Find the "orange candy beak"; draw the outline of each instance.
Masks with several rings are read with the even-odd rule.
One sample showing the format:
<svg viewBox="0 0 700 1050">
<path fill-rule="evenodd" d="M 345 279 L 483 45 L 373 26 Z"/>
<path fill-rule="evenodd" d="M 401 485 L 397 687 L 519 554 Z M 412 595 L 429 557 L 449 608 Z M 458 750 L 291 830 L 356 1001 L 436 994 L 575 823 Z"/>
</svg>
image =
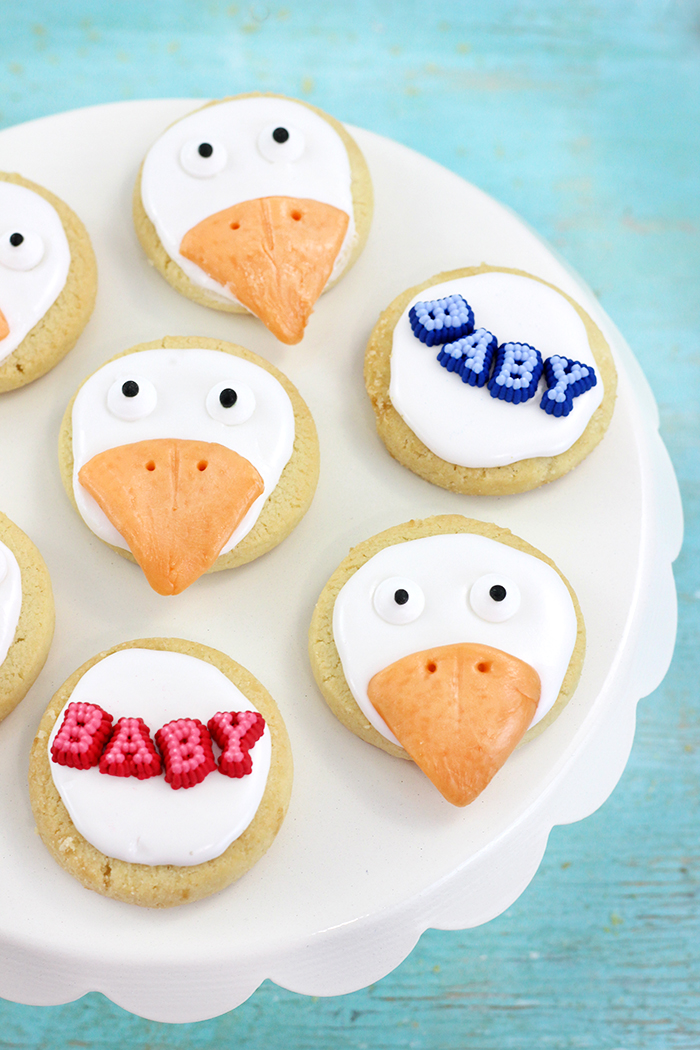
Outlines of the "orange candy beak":
<svg viewBox="0 0 700 1050">
<path fill-rule="evenodd" d="M 217 443 L 172 439 L 154 439 L 110 449 L 95 456 L 80 469 L 79 482 L 94 499 L 124 539 L 154 590 L 161 595 L 179 594 L 211 567 L 222 549 L 264 488 L 263 480 L 253 465 L 235 452 Z"/>
<path fill-rule="evenodd" d="M 242 202 L 208 217 L 186 233 L 180 246 L 180 253 L 201 268 L 208 276 L 229 289 L 236 299 L 258 317 L 281 342 L 294 345 L 302 339 L 307 321 L 329 278 L 345 237 L 349 222 L 348 215 L 335 207 L 312 200 L 283 197 L 269 197 Z"/>
<path fill-rule="evenodd" d="M 0 312 L 0 341 L 4 339 L 8 335 L 10 331 L 9 325 L 1 309 Z"/>
<path fill-rule="evenodd" d="M 407 656 L 383 669 L 372 678 L 368 687 L 368 698 L 404 748 L 448 801 L 457 806 L 465 806 L 478 796 L 507 759 L 530 725 L 540 697 L 540 678 L 531 665 L 490 646 L 462 643 L 430 649 Z"/>
</svg>

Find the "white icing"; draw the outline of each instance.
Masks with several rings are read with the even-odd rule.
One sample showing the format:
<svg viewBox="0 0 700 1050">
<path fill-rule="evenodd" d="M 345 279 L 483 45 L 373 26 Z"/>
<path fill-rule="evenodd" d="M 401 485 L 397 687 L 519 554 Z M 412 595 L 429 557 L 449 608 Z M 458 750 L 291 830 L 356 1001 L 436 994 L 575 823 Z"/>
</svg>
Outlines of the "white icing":
<svg viewBox="0 0 700 1050">
<path fill-rule="evenodd" d="M 449 463 L 472 468 L 502 466 L 532 457 L 559 455 L 571 447 L 583 432 L 605 393 L 581 317 L 560 293 L 536 280 L 515 274 L 492 272 L 448 281 L 425 289 L 413 298 L 395 326 L 391 359 L 390 401 L 409 427 L 432 452 Z M 413 335 L 407 313 L 417 301 L 441 298 L 454 293 L 462 294 L 474 311 L 475 327 L 491 330 L 500 344 L 510 341 L 528 343 L 540 351 L 544 360 L 556 353 L 595 367 L 598 385 L 574 399 L 572 411 L 565 417 L 553 417 L 538 407 L 547 382 L 542 377 L 536 396 L 525 403 L 515 405 L 492 397 L 487 387 L 471 387 L 436 361 L 440 346 L 427 347 Z"/>
<path fill-rule="evenodd" d="M 444 534 L 408 541 L 381 550 L 353 574 L 336 597 L 333 615 L 333 633 L 345 676 L 353 696 L 370 723 L 389 741 L 399 743 L 372 705 L 366 691 L 373 675 L 405 656 L 438 646 L 462 643 L 486 644 L 523 660 L 536 670 L 541 680 L 541 696 L 532 724 L 536 724 L 550 709 L 556 700 L 576 642 L 577 618 L 569 591 L 558 573 L 541 559 L 483 536 L 471 534 Z M 378 615 L 373 604 L 374 591 L 391 576 L 415 582 L 422 591 L 426 602 L 422 615 L 408 624 L 392 625 Z M 488 622 L 472 610 L 469 597 L 471 588 L 480 578 L 491 573 L 516 582 L 520 593 L 520 608 L 504 622 Z"/>
<path fill-rule="evenodd" d="M 140 781 L 135 777 L 122 778 L 100 773 L 98 766 L 84 771 L 59 765 L 51 760 L 50 748 L 63 720 L 64 707 L 49 738 L 49 762 L 54 782 L 77 830 L 95 847 L 109 857 L 135 863 L 191 866 L 217 857 L 248 828 L 260 804 L 265 789 L 271 761 L 271 736 L 268 726 L 251 751 L 252 773 L 236 780 L 214 770 L 196 787 L 174 790 L 163 775 Z M 96 703 L 115 717 L 142 717 L 152 736 L 166 723 L 180 717 L 198 718 L 204 724 L 219 711 L 258 710 L 222 672 L 204 661 L 180 653 L 132 648 L 113 653 L 89 669 L 79 681 L 68 701 Z"/>
<path fill-rule="evenodd" d="M 141 195 L 144 208 L 165 250 L 194 283 L 226 302 L 238 302 L 230 290 L 207 275 L 200 267 L 180 254 L 182 239 L 188 231 L 208 217 L 241 202 L 273 196 L 310 199 L 336 207 L 350 216 L 348 229 L 328 282 L 335 280 L 344 269 L 356 239 L 351 186 L 351 168 L 345 145 L 330 123 L 303 104 L 284 98 L 263 97 L 236 99 L 212 105 L 187 116 L 167 129 L 146 154 L 141 177 Z M 189 158 L 194 140 L 220 146 L 227 156 L 223 168 L 209 177 L 188 174 L 180 160 L 183 149 Z M 262 133 L 280 126 L 290 129 L 290 139 L 280 147 L 280 152 L 293 159 L 273 161 L 262 154 L 259 143 Z M 301 153 L 297 154 L 299 140 L 303 142 Z"/>
<path fill-rule="evenodd" d="M 38 237 L 43 245 L 43 253 L 37 263 L 28 269 L 19 269 L 0 263 L 0 310 L 5 317 L 9 328 L 9 334 L 0 341 L 0 361 L 6 359 L 18 346 L 54 303 L 65 285 L 70 265 L 70 248 L 60 217 L 54 208 L 46 199 L 26 187 L 0 180 L 0 239 L 19 231 L 34 245 Z"/>
<path fill-rule="evenodd" d="M 5 661 L 10 647 L 13 641 L 19 619 L 22 602 L 21 570 L 14 554 L 6 545 L 0 542 L 0 665 Z"/>
<path fill-rule="evenodd" d="M 263 478 L 264 489 L 221 551 L 227 553 L 254 527 L 265 501 L 277 485 L 281 473 L 292 454 L 295 434 L 294 411 L 288 395 L 277 379 L 260 366 L 225 352 L 201 348 L 143 350 L 111 361 L 89 378 L 77 394 L 72 411 L 74 469 L 73 488 L 79 511 L 85 522 L 101 540 L 127 550 L 127 543 L 94 500 L 78 482 L 78 473 L 82 466 L 99 453 L 111 448 L 155 438 L 190 439 L 220 443 L 250 461 Z M 155 405 L 145 417 L 130 420 L 120 419 L 108 409 L 108 396 L 112 386 L 143 377 L 152 384 L 157 396 Z M 222 383 L 235 389 L 237 383 L 245 384 L 253 392 L 255 407 L 250 417 L 238 425 L 229 425 L 212 417 L 207 408 L 207 399 L 212 387 Z"/>
</svg>

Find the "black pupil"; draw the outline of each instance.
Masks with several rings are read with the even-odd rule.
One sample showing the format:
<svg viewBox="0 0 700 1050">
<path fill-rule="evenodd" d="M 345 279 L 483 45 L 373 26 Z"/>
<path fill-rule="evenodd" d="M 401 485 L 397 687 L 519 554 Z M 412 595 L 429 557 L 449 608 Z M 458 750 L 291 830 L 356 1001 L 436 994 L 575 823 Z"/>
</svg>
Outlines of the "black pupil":
<svg viewBox="0 0 700 1050">
<path fill-rule="evenodd" d="M 501 585 L 495 585 L 490 588 L 489 594 L 491 598 L 496 602 L 500 602 L 504 600 L 506 596 L 506 588 Z"/>
<path fill-rule="evenodd" d="M 401 588 L 396 590 L 394 597 L 396 604 L 401 606 L 407 603 L 409 599 L 409 594 L 405 589 Z"/>
<path fill-rule="evenodd" d="M 132 398 L 139 394 L 139 384 L 132 380 L 125 382 L 122 387 L 122 392 L 125 397 Z"/>
<path fill-rule="evenodd" d="M 199 155 L 205 158 L 209 158 L 213 153 L 213 148 L 211 144 L 206 142 L 204 142 L 199 145 L 198 150 Z"/>
<path fill-rule="evenodd" d="M 10 243 L 13 247 L 17 247 L 21 245 L 24 241 L 24 237 L 20 232 L 15 232 L 11 234 L 9 239 Z"/>
<path fill-rule="evenodd" d="M 232 388 L 226 388 L 220 392 L 219 398 L 221 405 L 225 408 L 230 408 L 237 402 L 237 393 Z"/>
<path fill-rule="evenodd" d="M 273 131 L 272 136 L 275 142 L 281 144 L 285 142 L 289 139 L 289 133 L 287 129 L 283 127 L 278 127 Z"/>
</svg>

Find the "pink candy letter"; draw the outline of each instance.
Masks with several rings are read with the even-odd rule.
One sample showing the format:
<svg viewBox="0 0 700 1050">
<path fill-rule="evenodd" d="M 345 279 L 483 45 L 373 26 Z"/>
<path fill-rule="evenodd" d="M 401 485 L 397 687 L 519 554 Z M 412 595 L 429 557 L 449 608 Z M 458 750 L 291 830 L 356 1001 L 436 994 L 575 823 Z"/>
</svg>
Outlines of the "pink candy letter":
<svg viewBox="0 0 700 1050">
<path fill-rule="evenodd" d="M 96 704 L 80 702 L 72 702 L 67 706 L 62 724 L 51 746 L 52 761 L 62 765 L 80 769 L 87 769 L 97 765 L 106 740 L 110 733 L 113 717 Z"/>
<path fill-rule="evenodd" d="M 216 766 L 213 754 L 210 735 L 206 727 L 198 719 L 182 718 L 167 723 L 156 734 L 156 742 L 163 756 L 166 773 L 166 780 L 173 789 L 192 787 L 201 782 Z"/>
<path fill-rule="evenodd" d="M 162 768 L 161 759 L 152 741 L 149 729 L 141 718 L 123 717 L 116 724 L 99 764 L 100 772 L 120 777 L 135 776 L 141 780 L 160 775 Z"/>
<path fill-rule="evenodd" d="M 264 718 L 258 713 L 250 711 L 242 712 L 219 712 L 209 720 L 208 727 L 214 739 L 222 750 L 219 762 L 219 771 L 232 778 L 240 778 L 250 773 L 252 769 L 252 758 L 248 752 L 263 734 L 265 727 Z"/>
</svg>

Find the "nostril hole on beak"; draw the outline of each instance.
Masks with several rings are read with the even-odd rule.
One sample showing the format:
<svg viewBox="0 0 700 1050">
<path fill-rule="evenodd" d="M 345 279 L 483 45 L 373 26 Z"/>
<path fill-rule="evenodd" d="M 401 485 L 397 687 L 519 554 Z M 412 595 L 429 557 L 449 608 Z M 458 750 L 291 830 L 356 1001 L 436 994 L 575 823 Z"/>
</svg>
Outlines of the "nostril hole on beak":
<svg viewBox="0 0 700 1050">
<path fill-rule="evenodd" d="M 478 666 L 475 668 L 481 673 L 487 673 L 491 668 L 491 664 L 485 661 L 483 661 L 476 665 Z"/>
<path fill-rule="evenodd" d="M 154 471 L 156 468 L 155 462 L 152 460 L 145 464 L 146 470 L 150 471 Z"/>
<path fill-rule="evenodd" d="M 426 666 L 426 670 L 431 674 L 435 673 L 437 669 L 437 667 L 435 663 L 431 661 Z"/>
<path fill-rule="evenodd" d="M 208 465 L 208 462 L 204 460 L 201 460 L 197 465 L 198 470 L 201 471 L 207 470 L 206 469 Z"/>
<path fill-rule="evenodd" d="M 295 221 L 300 221 L 302 217 L 302 213 L 301 212 L 297 210 L 293 210 L 290 214 L 291 214 L 291 218 Z"/>
<path fill-rule="evenodd" d="M 240 227 L 240 223 L 236 222 L 234 222 L 230 224 L 231 231 L 232 230 L 238 230 Z"/>
</svg>

